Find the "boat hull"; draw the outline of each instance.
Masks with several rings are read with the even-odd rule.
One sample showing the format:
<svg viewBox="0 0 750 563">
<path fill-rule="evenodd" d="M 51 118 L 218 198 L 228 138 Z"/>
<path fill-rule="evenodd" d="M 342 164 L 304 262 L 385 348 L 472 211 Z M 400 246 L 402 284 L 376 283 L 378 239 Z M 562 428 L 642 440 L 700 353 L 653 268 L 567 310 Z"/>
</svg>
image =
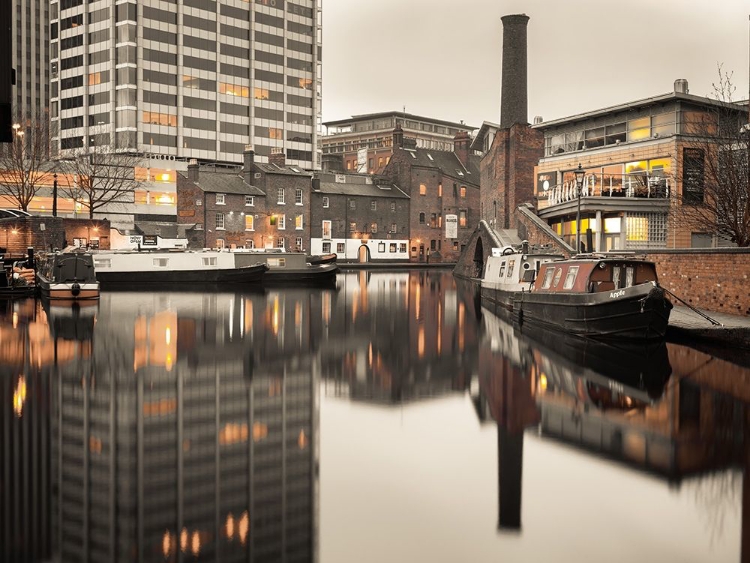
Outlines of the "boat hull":
<svg viewBox="0 0 750 563">
<path fill-rule="evenodd" d="M 570 334 L 602 339 L 656 340 L 665 338 L 670 313 L 672 306 L 662 289 L 653 283 L 645 283 L 629 288 L 598 293 L 522 292 L 513 297 L 513 320 L 521 325 L 528 323 L 564 331 Z"/>
<path fill-rule="evenodd" d="M 79 301 L 95 300 L 99 299 L 100 294 L 98 282 L 50 282 L 42 277 L 38 277 L 38 285 L 41 295 L 46 298 L 52 300 Z"/>
<path fill-rule="evenodd" d="M 96 276 L 103 286 L 109 288 L 118 286 L 133 289 L 139 286 L 169 286 L 191 284 L 260 284 L 268 268 L 265 264 L 244 267 L 235 268 L 182 270 L 114 271 L 97 271 Z"/>
<path fill-rule="evenodd" d="M 278 268 L 270 267 L 263 277 L 263 281 L 264 285 L 329 285 L 335 283 L 336 275 L 339 269 L 336 264 L 321 264 L 319 265 L 309 265 L 304 268 Z"/>
</svg>

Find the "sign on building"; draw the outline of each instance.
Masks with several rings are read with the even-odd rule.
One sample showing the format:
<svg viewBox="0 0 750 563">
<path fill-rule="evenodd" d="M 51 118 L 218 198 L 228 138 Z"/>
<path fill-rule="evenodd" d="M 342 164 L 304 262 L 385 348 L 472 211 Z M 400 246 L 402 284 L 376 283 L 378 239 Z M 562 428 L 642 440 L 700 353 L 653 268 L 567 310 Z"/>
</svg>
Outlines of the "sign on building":
<svg viewBox="0 0 750 563">
<path fill-rule="evenodd" d="M 368 153 L 367 148 L 359 148 L 357 154 L 357 173 L 367 173 L 367 163 Z"/>
<path fill-rule="evenodd" d="M 458 238 L 458 216 L 454 214 L 447 214 L 445 218 L 446 238 L 450 239 L 454 239 Z"/>
</svg>

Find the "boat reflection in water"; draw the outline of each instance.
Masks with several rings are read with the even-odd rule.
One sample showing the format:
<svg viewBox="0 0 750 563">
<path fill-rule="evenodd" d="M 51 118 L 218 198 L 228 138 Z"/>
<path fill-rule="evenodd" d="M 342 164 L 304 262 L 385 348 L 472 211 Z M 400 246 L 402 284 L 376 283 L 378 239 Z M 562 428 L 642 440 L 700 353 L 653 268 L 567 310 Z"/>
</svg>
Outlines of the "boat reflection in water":
<svg viewBox="0 0 750 563">
<path fill-rule="evenodd" d="M 521 528 L 521 492 L 524 431 L 535 427 L 542 437 L 553 439 L 664 479 L 672 486 L 679 486 L 684 479 L 744 466 L 747 456 L 744 440 L 750 393 L 750 374 L 746 369 L 709 356 L 691 348 L 670 344 L 631 348 L 615 347 L 557 334 L 529 334 L 521 331 L 483 308 L 482 315 L 483 330 L 478 379 L 472 382 L 472 398 L 480 421 L 496 422 L 498 434 L 499 530 L 517 530 Z M 750 501 L 743 505 L 744 527 L 750 523 Z M 750 544 L 743 542 L 743 553 L 750 548 Z M 749 486 L 746 470 L 745 487 Z"/>
</svg>

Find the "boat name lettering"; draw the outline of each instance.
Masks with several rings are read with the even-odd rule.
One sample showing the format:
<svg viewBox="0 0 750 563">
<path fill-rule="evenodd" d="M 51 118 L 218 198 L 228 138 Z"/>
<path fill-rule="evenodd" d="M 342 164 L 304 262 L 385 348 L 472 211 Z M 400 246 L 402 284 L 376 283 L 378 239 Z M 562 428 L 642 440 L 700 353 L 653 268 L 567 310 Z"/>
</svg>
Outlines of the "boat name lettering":
<svg viewBox="0 0 750 563">
<path fill-rule="evenodd" d="M 625 295 L 625 291 L 623 290 L 618 290 L 620 291 L 615 291 L 610 293 L 610 299 L 614 299 L 622 296 Z"/>
</svg>

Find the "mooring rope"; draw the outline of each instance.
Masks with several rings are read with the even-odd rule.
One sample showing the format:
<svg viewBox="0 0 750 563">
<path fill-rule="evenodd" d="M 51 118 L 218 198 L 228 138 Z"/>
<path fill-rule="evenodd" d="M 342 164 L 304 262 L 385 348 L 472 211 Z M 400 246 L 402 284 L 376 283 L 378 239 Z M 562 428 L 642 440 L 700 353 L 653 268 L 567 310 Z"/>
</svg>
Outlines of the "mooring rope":
<svg viewBox="0 0 750 563">
<path fill-rule="evenodd" d="M 715 326 L 719 326 L 723 327 L 724 325 L 707 315 L 702 312 L 685 301 L 665 287 L 659 286 L 667 293 L 672 296 L 697 314 L 711 322 Z"/>
</svg>

